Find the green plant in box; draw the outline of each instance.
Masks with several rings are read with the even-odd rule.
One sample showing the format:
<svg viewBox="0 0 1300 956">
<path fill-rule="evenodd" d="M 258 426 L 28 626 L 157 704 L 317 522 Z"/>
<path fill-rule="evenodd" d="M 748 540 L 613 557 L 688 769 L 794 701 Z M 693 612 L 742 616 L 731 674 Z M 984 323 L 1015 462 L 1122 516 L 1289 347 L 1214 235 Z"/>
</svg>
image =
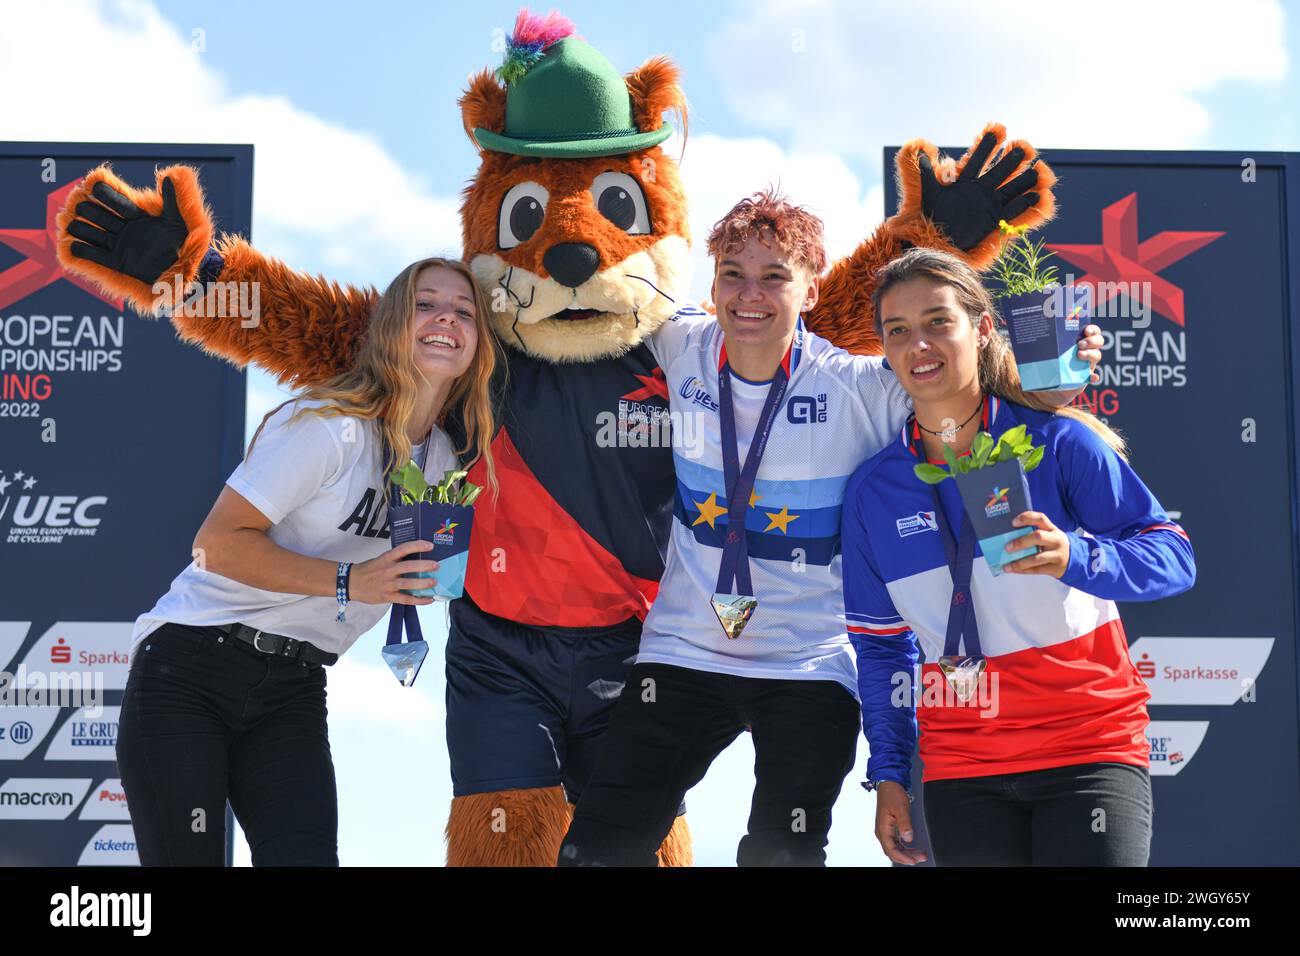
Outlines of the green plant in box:
<svg viewBox="0 0 1300 956">
<path fill-rule="evenodd" d="M 996 443 L 989 433 L 980 431 L 973 440 L 969 456 L 958 457 L 948 442 L 944 443 L 942 449 L 947 468 L 928 463 L 920 463 L 914 466 L 916 476 L 928 484 L 935 485 L 952 476 L 978 470 L 1001 462 L 1019 459 L 1027 473 L 1040 465 L 1044 450 L 1043 446 L 1034 446 L 1024 424 L 1020 424 L 1004 433 Z"/>
<path fill-rule="evenodd" d="M 389 479 L 397 486 L 403 504 L 438 503 L 462 506 L 471 506 L 482 491 L 482 487 L 467 481 L 467 471 L 450 469 L 446 471 L 440 482 L 435 485 L 428 483 L 421 469 L 411 460 L 405 465 L 393 472 Z"/>
<path fill-rule="evenodd" d="M 1045 240 L 1030 241 L 1025 235 L 1029 227 L 1025 225 L 1014 226 L 1000 219 L 999 228 L 1002 237 L 1000 250 L 989 271 L 996 283 L 990 291 L 995 298 L 1005 298 L 1044 290 L 1057 283 L 1057 268 L 1053 265 L 1047 265 L 1047 260 L 1054 258 L 1054 253 L 1044 252 Z"/>
</svg>

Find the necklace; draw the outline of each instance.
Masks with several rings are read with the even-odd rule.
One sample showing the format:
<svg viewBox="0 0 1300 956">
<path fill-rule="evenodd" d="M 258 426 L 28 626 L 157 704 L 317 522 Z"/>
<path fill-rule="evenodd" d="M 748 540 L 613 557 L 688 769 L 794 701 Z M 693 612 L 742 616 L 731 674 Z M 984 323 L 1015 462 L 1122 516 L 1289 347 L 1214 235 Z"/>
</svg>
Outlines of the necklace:
<svg viewBox="0 0 1300 956">
<path fill-rule="evenodd" d="M 963 428 L 979 414 L 983 407 L 984 403 L 984 396 L 981 396 L 979 403 L 975 409 L 967 419 L 957 426 L 954 432 L 959 432 Z M 935 436 L 942 437 L 947 433 L 949 433 L 947 429 L 936 431 L 931 430 L 920 424 L 919 419 L 915 419 L 917 425 L 922 431 Z"/>
</svg>

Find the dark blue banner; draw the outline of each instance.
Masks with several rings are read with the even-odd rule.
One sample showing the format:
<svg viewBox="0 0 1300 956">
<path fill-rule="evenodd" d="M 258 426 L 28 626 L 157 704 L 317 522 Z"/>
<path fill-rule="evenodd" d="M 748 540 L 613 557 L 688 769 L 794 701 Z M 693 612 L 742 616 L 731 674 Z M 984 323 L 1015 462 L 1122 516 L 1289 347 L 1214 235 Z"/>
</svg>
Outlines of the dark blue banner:
<svg viewBox="0 0 1300 956">
<path fill-rule="evenodd" d="M 125 304 L 62 272 L 55 255 L 55 217 L 79 179 L 105 160 L 130 184 L 152 187 L 155 166 L 182 162 L 196 166 L 220 230 L 248 234 L 251 219 L 252 147 L 0 143 L 0 683 L 0 865 L 136 864 L 135 842 L 115 762 L 117 720 L 128 669 L 129 641 L 135 617 L 152 606 L 191 557 L 192 538 L 242 453 L 245 387 L 242 373 L 177 340 L 170 321 L 141 319 Z"/>
<path fill-rule="evenodd" d="M 1132 658 L 1151 691 L 1149 739 L 1155 810 L 1151 865 L 1295 865 L 1300 863 L 1300 746 L 1297 717 L 1297 382 L 1300 348 L 1293 333 L 1300 288 L 1300 155 L 1270 153 L 1055 151 L 1043 155 L 1059 175 L 1057 219 L 1041 231 L 1065 281 L 1094 287 L 1093 309 L 1107 339 L 1100 385 L 1088 387 L 1082 400 L 1129 439 L 1133 466 L 1194 543 L 1199 578 L 1191 591 L 1168 601 L 1120 606 Z M 891 181 L 896 149 L 885 151 L 886 182 Z"/>
</svg>

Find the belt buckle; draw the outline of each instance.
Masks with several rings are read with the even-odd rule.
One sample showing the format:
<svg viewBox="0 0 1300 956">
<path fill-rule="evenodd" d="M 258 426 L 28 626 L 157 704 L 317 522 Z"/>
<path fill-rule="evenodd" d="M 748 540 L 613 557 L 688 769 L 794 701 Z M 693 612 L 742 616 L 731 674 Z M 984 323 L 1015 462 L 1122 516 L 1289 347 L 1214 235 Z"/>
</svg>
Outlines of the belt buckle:
<svg viewBox="0 0 1300 956">
<path fill-rule="evenodd" d="M 266 654 L 273 654 L 274 652 L 270 650 L 261 649 L 259 642 L 263 632 L 259 629 L 254 631 L 252 642 L 255 649 L 260 652 Z"/>
</svg>

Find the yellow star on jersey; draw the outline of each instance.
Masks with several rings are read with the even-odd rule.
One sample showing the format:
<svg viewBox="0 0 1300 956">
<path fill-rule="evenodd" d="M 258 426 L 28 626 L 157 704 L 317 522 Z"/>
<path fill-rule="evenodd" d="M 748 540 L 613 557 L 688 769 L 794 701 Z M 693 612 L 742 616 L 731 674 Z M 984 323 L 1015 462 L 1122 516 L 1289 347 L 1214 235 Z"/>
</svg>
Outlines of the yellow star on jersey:
<svg viewBox="0 0 1300 956">
<path fill-rule="evenodd" d="M 765 512 L 770 521 L 764 532 L 779 528 L 783 534 L 788 534 L 788 526 L 790 522 L 801 516 L 797 515 L 791 515 L 788 511 L 788 507 L 784 506 L 780 513 L 771 513 Z"/>
<path fill-rule="evenodd" d="M 751 491 L 751 494 L 749 500 L 749 507 L 751 508 L 755 507 L 757 501 L 761 499 L 762 496 L 757 495 L 755 491 Z"/>
<path fill-rule="evenodd" d="M 704 502 L 695 502 L 700 514 L 694 522 L 692 527 L 706 521 L 711 528 L 715 528 L 715 521 L 718 516 L 726 513 L 727 509 L 716 504 L 716 493 L 711 493 Z"/>
</svg>

